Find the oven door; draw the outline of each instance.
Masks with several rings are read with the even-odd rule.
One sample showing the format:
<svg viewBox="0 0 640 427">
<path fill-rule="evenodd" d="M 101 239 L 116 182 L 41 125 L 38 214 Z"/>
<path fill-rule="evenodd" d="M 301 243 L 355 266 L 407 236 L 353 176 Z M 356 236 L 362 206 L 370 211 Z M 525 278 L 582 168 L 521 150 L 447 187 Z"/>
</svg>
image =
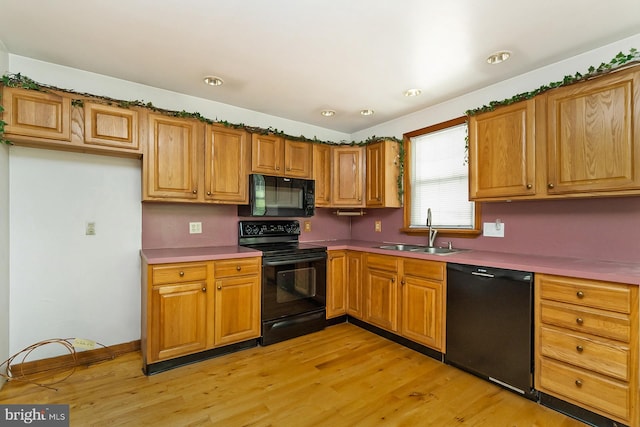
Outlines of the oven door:
<svg viewBox="0 0 640 427">
<path fill-rule="evenodd" d="M 305 313 L 325 307 L 326 303 L 326 262 L 327 256 L 326 252 L 305 254 L 293 254 L 281 256 L 264 257 L 262 271 L 262 321 L 273 320 Z"/>
</svg>

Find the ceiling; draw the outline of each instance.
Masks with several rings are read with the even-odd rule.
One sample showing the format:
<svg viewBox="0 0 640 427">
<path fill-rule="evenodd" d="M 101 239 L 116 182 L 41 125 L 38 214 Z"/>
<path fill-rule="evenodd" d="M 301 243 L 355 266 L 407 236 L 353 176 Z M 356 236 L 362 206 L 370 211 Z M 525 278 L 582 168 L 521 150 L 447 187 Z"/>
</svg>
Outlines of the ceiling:
<svg viewBox="0 0 640 427">
<path fill-rule="evenodd" d="M 355 132 L 531 70 L 640 33 L 640 0 L 545 0 L 531 1 L 495 0 L 272 0 L 130 0 L 82 1 L 0 0 L 0 38 L 10 53 L 179 92 L 351 134 Z M 512 51 L 511 59 L 499 65 L 488 65 L 485 57 L 498 50 Z M 203 76 L 214 75 L 224 79 L 224 85 L 216 87 L 204 85 Z M 420 97 L 405 97 L 402 92 L 413 87 L 422 90 Z M 335 117 L 322 117 L 322 109 L 335 109 Z M 365 117 L 358 113 L 363 109 L 374 109 L 375 114 Z"/>
</svg>

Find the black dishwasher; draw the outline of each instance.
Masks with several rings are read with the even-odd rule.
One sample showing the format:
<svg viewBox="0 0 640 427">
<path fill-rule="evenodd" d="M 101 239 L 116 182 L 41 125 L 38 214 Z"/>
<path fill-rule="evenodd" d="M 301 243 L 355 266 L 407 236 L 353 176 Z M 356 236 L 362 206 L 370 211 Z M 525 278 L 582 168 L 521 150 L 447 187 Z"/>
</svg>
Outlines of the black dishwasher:
<svg viewBox="0 0 640 427">
<path fill-rule="evenodd" d="M 452 365 L 494 382 L 534 400 L 538 397 L 533 388 L 533 273 L 495 268 L 447 263 L 446 345 L 445 362 Z"/>
</svg>

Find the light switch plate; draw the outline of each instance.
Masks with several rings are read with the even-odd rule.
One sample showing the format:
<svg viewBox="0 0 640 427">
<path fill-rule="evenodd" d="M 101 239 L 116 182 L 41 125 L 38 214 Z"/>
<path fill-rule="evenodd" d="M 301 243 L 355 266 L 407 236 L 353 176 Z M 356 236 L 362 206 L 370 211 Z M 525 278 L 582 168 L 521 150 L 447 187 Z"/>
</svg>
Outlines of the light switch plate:
<svg viewBox="0 0 640 427">
<path fill-rule="evenodd" d="M 504 237 L 505 229 L 505 223 L 488 222 L 490 223 L 483 223 L 483 236 L 490 237 Z"/>
<path fill-rule="evenodd" d="M 201 234 L 202 232 L 202 226 L 201 222 L 190 222 L 189 225 L 189 230 L 190 234 Z"/>
</svg>

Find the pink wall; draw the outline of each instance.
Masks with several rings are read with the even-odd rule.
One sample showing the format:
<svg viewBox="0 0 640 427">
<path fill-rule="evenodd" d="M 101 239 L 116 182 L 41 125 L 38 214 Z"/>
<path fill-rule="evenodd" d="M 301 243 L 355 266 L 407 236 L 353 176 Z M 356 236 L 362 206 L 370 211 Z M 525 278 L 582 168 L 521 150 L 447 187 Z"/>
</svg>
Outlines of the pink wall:
<svg viewBox="0 0 640 427">
<path fill-rule="evenodd" d="M 482 212 L 483 222 L 492 222 L 499 218 L 505 225 L 505 237 L 452 238 L 442 237 L 437 238 L 436 244 L 451 240 L 456 247 L 528 254 L 574 257 L 612 261 L 640 262 L 640 197 L 585 199 L 575 200 L 503 202 L 482 203 Z M 403 219 L 402 209 L 369 209 L 368 214 L 361 218 L 352 218 L 352 239 L 426 244 L 426 236 L 412 237 L 399 232 Z M 382 220 L 382 233 L 374 233 L 374 220 Z"/>
<path fill-rule="evenodd" d="M 217 246 L 237 245 L 238 224 L 237 206 L 215 205 L 199 205 L 164 203 L 142 203 L 142 249 Z M 314 218 L 299 218 L 302 225 L 305 220 L 311 221 L 311 231 L 301 233 L 300 241 L 331 240 L 349 239 L 350 235 L 350 222 L 349 218 L 334 216 L 331 209 L 317 209 Z M 202 222 L 202 234 L 189 234 L 189 222 Z"/>
</svg>

